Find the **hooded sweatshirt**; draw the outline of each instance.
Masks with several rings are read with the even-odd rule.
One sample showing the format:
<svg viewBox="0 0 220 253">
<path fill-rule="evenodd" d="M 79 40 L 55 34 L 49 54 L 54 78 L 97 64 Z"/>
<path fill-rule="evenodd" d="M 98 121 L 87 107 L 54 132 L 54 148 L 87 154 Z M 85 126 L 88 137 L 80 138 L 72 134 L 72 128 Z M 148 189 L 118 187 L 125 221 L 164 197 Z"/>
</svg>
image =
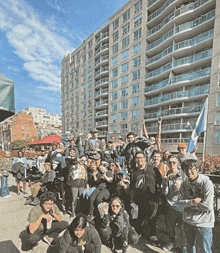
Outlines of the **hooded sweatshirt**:
<svg viewBox="0 0 220 253">
<path fill-rule="evenodd" d="M 214 189 L 213 184 L 209 178 L 210 177 L 200 174 L 199 174 L 198 178 L 192 182 L 187 179 L 183 181 L 180 188 L 179 197 L 179 203 L 183 208 L 183 218 L 184 222 L 196 227 L 207 227 L 211 228 L 214 227 L 215 216 L 214 215 Z M 198 204 L 193 204 L 193 199 L 200 198 L 203 200 Z"/>
</svg>

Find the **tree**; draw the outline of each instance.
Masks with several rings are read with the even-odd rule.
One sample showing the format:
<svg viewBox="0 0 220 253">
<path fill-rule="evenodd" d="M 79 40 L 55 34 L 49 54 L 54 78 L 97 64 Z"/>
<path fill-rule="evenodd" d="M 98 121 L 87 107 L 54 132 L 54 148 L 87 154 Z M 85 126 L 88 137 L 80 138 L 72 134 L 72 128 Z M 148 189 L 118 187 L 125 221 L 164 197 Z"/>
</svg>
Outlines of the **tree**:
<svg viewBox="0 0 220 253">
<path fill-rule="evenodd" d="M 20 139 L 18 139 L 11 142 L 11 149 L 14 150 L 18 150 L 23 148 L 26 147 L 26 146 L 28 142 L 26 140 Z"/>
</svg>

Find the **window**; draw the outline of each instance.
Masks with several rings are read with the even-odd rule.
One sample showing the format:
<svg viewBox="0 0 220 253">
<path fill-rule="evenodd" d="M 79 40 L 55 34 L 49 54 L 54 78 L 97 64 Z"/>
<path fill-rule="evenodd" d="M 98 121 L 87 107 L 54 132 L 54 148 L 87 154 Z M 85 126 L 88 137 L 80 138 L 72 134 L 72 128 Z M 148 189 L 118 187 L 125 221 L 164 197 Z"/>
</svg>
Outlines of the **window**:
<svg viewBox="0 0 220 253">
<path fill-rule="evenodd" d="M 92 110 L 88 110 L 88 116 L 91 117 L 92 117 Z"/>
<path fill-rule="evenodd" d="M 86 99 L 86 93 L 84 93 L 83 95 L 82 93 L 82 98 L 83 100 Z"/>
<path fill-rule="evenodd" d="M 129 36 L 128 36 L 123 39 L 122 40 L 122 49 L 128 46 L 129 44 Z"/>
<path fill-rule="evenodd" d="M 83 111 L 82 113 L 82 117 L 86 117 L 86 111 Z"/>
<path fill-rule="evenodd" d="M 132 92 L 133 94 L 139 92 L 140 90 L 140 84 L 138 83 L 134 84 L 132 86 Z"/>
<path fill-rule="evenodd" d="M 128 10 L 124 13 L 123 14 L 123 22 L 127 21 L 130 17 L 130 9 Z"/>
<path fill-rule="evenodd" d="M 113 23 L 113 29 L 114 31 L 117 27 L 118 29 L 119 23 L 119 18 L 117 18 Z"/>
<path fill-rule="evenodd" d="M 111 106 L 111 112 L 116 111 L 117 111 L 117 103 L 112 103 Z"/>
<path fill-rule="evenodd" d="M 82 106 L 83 110 L 87 109 L 86 108 L 86 102 L 84 102 Z"/>
<path fill-rule="evenodd" d="M 76 78 L 79 74 L 79 69 L 76 69 L 75 72 Z"/>
<path fill-rule="evenodd" d="M 116 114 L 112 114 L 111 117 L 111 122 L 116 122 L 118 118 L 118 115 Z"/>
<path fill-rule="evenodd" d="M 113 70 L 112 68 L 112 77 L 114 77 L 118 75 L 118 68 L 114 68 Z"/>
<path fill-rule="evenodd" d="M 92 56 L 92 51 L 91 49 L 88 53 L 88 58 L 90 59 Z"/>
<path fill-rule="evenodd" d="M 83 63 L 86 62 L 86 56 L 85 54 L 82 58 Z"/>
<path fill-rule="evenodd" d="M 132 34 L 134 34 L 133 38 L 134 36 L 134 41 L 140 38 L 141 36 L 141 31 L 142 31 L 140 27 L 138 30 L 137 30 Z"/>
<path fill-rule="evenodd" d="M 85 73 L 82 77 L 82 81 L 85 82 L 86 78 L 86 74 Z"/>
<path fill-rule="evenodd" d="M 76 63 L 76 67 L 80 66 L 80 60 L 77 60 Z"/>
<path fill-rule="evenodd" d="M 132 107 L 139 106 L 140 99 L 139 96 L 137 97 L 132 97 Z"/>
<path fill-rule="evenodd" d="M 133 55 L 140 53 L 141 49 L 141 43 L 140 42 L 136 44 L 133 46 Z"/>
<path fill-rule="evenodd" d="M 89 61 L 88 64 L 88 68 L 91 68 L 92 66 L 92 61 Z"/>
<path fill-rule="evenodd" d="M 142 14 L 138 15 L 135 19 L 134 17 L 134 28 L 141 24 L 142 22 Z"/>
<path fill-rule="evenodd" d="M 128 49 L 126 50 L 121 53 L 121 59 L 124 60 L 129 58 L 129 50 Z"/>
<path fill-rule="evenodd" d="M 119 87 L 118 86 L 118 80 L 116 79 L 117 80 L 113 80 L 112 83 L 112 89 Z"/>
<path fill-rule="evenodd" d="M 114 54 L 118 52 L 118 43 L 112 46 L 112 54 Z"/>
<path fill-rule="evenodd" d="M 121 79 L 121 85 L 125 85 L 128 84 L 128 79 L 129 79 L 128 75 L 124 75 L 126 76 L 122 76 Z"/>
<path fill-rule="evenodd" d="M 89 126 L 92 125 L 92 120 L 90 119 L 89 118 L 88 123 Z"/>
<path fill-rule="evenodd" d="M 76 87 L 75 90 L 76 93 L 80 92 L 79 91 L 79 87 Z"/>
<path fill-rule="evenodd" d="M 79 85 L 79 79 L 76 79 L 75 82 L 76 86 Z"/>
<path fill-rule="evenodd" d="M 116 65 L 118 62 L 118 56 L 116 56 L 112 58 L 112 65 Z"/>
<path fill-rule="evenodd" d="M 76 53 L 76 58 L 78 58 L 79 60 L 80 56 L 80 51 Z"/>
<path fill-rule="evenodd" d="M 135 58 L 132 60 L 132 66 L 134 67 L 138 67 L 141 63 L 141 56 L 139 56 Z"/>
<path fill-rule="evenodd" d="M 220 106 L 220 93 L 218 93 L 217 98 L 217 106 Z"/>
<path fill-rule="evenodd" d="M 219 143 L 220 141 L 220 130 L 219 129 L 215 129 L 214 131 L 213 140 L 214 143 Z"/>
<path fill-rule="evenodd" d="M 86 84 L 83 84 L 82 87 L 82 91 L 85 91 L 86 89 Z"/>
<path fill-rule="evenodd" d="M 121 132 L 127 132 L 127 124 L 122 124 L 120 125 L 121 129 Z"/>
<path fill-rule="evenodd" d="M 125 110 L 125 112 L 121 112 L 121 120 L 127 120 L 128 116 L 128 114 Z"/>
<path fill-rule="evenodd" d="M 88 48 L 91 48 L 92 46 L 92 38 L 88 43 Z"/>
<path fill-rule="evenodd" d="M 124 97 L 128 95 L 128 88 L 123 88 L 125 89 L 121 89 L 121 97 Z"/>
<path fill-rule="evenodd" d="M 132 72 L 132 81 L 136 80 L 140 78 L 140 70 L 135 70 L 137 71 Z"/>
<path fill-rule="evenodd" d="M 85 72 L 86 70 L 86 66 L 85 64 L 82 68 L 82 71 Z"/>
<path fill-rule="evenodd" d="M 91 78 L 92 76 L 92 70 L 88 72 L 88 78 Z"/>
<path fill-rule="evenodd" d="M 117 99 L 118 95 L 118 93 L 116 92 L 112 92 L 111 95 L 111 100 L 113 100 Z"/>
<path fill-rule="evenodd" d="M 117 41 L 119 37 L 119 31 L 115 31 L 117 32 L 113 33 L 113 43 Z"/>
<path fill-rule="evenodd" d="M 127 34 L 130 30 L 130 23 L 127 23 L 126 25 L 122 27 L 122 35 L 123 35 Z"/>
<path fill-rule="evenodd" d="M 115 133 L 116 131 L 117 133 L 117 125 L 112 125 L 111 128 L 111 132 Z"/>
<path fill-rule="evenodd" d="M 220 124 L 220 112 L 217 112 L 216 115 L 216 122 L 215 120 L 216 124 Z"/>
<path fill-rule="evenodd" d="M 92 96 L 92 90 L 89 90 L 88 93 L 88 98 L 91 98 Z"/>
<path fill-rule="evenodd" d="M 92 100 L 88 101 L 88 108 L 92 107 L 92 101 L 90 101 Z"/>
<path fill-rule="evenodd" d="M 124 73 L 128 71 L 129 69 L 129 63 L 127 62 L 121 65 L 121 72 Z"/>
<path fill-rule="evenodd" d="M 132 119 L 136 119 L 139 118 L 139 110 L 137 109 L 133 110 L 132 111 Z"/>
<path fill-rule="evenodd" d="M 138 128 L 138 124 L 140 123 L 137 122 L 133 122 L 135 123 L 131 123 L 131 129 L 132 131 L 136 131 L 137 133 Z"/>
<path fill-rule="evenodd" d="M 141 10 L 142 8 L 142 0 L 138 1 L 135 5 L 134 3 L 134 13 L 135 13 Z"/>
<path fill-rule="evenodd" d="M 127 100 L 122 100 L 121 103 L 121 109 L 125 109 L 128 108 L 128 100 L 126 99 Z"/>
<path fill-rule="evenodd" d="M 92 80 L 90 80 L 87 85 L 89 89 L 90 88 L 92 87 Z"/>
</svg>

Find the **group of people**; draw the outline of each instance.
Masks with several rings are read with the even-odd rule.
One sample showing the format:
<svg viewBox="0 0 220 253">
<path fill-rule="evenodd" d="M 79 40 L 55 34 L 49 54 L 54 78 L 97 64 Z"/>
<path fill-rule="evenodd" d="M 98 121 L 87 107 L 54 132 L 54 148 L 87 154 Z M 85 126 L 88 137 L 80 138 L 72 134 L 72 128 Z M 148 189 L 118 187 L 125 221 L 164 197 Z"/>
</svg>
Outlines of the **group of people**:
<svg viewBox="0 0 220 253">
<path fill-rule="evenodd" d="M 146 236 L 154 246 L 162 247 L 166 252 L 176 247 L 176 230 L 178 229 L 181 240 L 179 247 L 180 252 L 196 253 L 197 232 L 201 235 L 200 246 L 207 253 L 212 252 L 212 229 L 214 225 L 214 189 L 209 177 L 200 173 L 200 164 L 195 154 L 188 153 L 186 143 L 180 142 L 177 148 L 178 154 L 174 155 L 167 150 L 163 151 L 159 142 L 159 138 L 150 137 L 146 134 L 138 138 L 134 132 L 128 132 L 127 137 L 127 142 L 120 137 L 118 141 L 114 136 L 109 140 L 98 138 L 98 129 L 92 129 L 90 138 L 83 143 L 79 138 L 70 140 L 68 145 L 54 143 L 50 152 L 46 154 L 43 148 L 35 164 L 42 176 L 36 183 L 30 180 L 28 169 L 24 168 L 23 175 L 17 167 L 12 170 L 17 182 L 18 194 L 21 194 L 20 182 L 23 182 L 22 192 L 26 194 L 26 181 L 30 186 L 32 195 L 31 204 L 35 205 L 29 215 L 26 241 L 32 248 L 36 247 L 39 240 L 43 240 L 49 244 L 48 252 L 101 252 L 101 244 L 105 245 L 113 252 L 121 249 L 125 253 L 129 245 L 138 243 L 140 236 Z M 157 236 L 157 223 L 159 215 L 164 215 L 166 223 L 166 230 L 169 240 L 164 243 Z M 61 211 L 70 214 L 70 224 L 62 220 L 60 210 L 56 204 L 57 199 L 62 200 Z M 23 157 L 23 153 L 19 151 L 18 156 L 12 162 L 12 167 L 18 163 L 29 164 Z M 58 236 L 64 230 L 62 236 Z"/>
</svg>

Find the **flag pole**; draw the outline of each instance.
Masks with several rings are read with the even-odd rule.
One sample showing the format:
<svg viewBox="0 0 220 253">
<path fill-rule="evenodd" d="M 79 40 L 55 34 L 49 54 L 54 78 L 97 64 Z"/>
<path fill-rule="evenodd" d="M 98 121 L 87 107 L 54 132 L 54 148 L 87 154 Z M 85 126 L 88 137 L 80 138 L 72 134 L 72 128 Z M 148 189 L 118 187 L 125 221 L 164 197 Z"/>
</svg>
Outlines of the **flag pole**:
<svg viewBox="0 0 220 253">
<path fill-rule="evenodd" d="M 204 133 L 203 149 L 203 151 L 202 162 L 206 161 L 205 160 L 205 152 L 206 138 L 206 130 Z"/>
</svg>

